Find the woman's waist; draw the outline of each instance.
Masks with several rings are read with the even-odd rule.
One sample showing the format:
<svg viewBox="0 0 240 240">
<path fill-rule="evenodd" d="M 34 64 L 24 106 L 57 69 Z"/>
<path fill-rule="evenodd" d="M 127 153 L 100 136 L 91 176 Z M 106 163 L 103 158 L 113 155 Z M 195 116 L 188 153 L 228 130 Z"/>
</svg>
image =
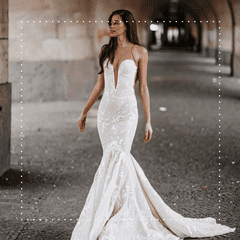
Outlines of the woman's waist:
<svg viewBox="0 0 240 240">
<path fill-rule="evenodd" d="M 103 104 L 100 104 L 99 107 L 97 115 L 97 118 L 98 122 L 108 122 L 123 121 L 127 120 L 131 118 L 135 119 L 138 118 L 138 109 L 136 104 L 124 104 L 120 105 L 108 104 L 105 105 L 102 101 Z"/>
<path fill-rule="evenodd" d="M 115 112 L 122 111 L 129 111 L 135 109 L 137 109 L 137 101 L 135 96 L 130 98 L 122 98 L 124 99 L 118 98 L 110 98 L 105 95 L 106 96 L 103 96 L 99 105 L 99 111 L 108 113 L 109 112 L 110 114 Z"/>
<path fill-rule="evenodd" d="M 135 94 L 126 96 L 113 96 L 109 94 L 103 94 L 103 96 L 101 100 L 100 104 L 104 104 L 104 106 L 122 107 L 124 107 L 123 106 L 127 108 L 127 107 L 131 108 L 133 107 L 137 107 L 137 100 Z"/>
</svg>

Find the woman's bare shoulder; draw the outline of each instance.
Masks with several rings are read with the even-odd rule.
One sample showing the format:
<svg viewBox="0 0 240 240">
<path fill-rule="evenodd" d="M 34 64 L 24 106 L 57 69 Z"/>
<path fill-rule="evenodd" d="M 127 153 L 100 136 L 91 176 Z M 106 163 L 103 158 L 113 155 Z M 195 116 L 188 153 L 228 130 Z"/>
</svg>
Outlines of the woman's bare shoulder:
<svg viewBox="0 0 240 240">
<path fill-rule="evenodd" d="M 133 51 L 134 55 L 136 58 L 137 59 L 139 60 L 141 58 L 145 55 L 149 53 L 148 52 L 147 49 L 143 46 L 135 44 Z"/>
</svg>

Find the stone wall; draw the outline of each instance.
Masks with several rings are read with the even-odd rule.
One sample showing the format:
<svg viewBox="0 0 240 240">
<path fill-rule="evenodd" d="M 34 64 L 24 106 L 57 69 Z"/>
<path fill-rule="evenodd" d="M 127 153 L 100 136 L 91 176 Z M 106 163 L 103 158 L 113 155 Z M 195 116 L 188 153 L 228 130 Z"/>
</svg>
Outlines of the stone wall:
<svg viewBox="0 0 240 240">
<path fill-rule="evenodd" d="M 38 1 L 25 2 L 21 4 L 17 1 L 13 0 L 10 4 L 10 24 L 9 35 L 10 39 L 9 50 L 9 81 L 13 83 L 12 101 L 20 101 L 20 90 L 23 86 L 23 101 L 48 101 L 74 99 L 87 99 L 92 91 L 94 86 L 97 81 L 99 67 L 98 58 L 102 45 L 109 42 L 109 37 L 98 38 L 100 30 L 110 30 L 107 21 L 112 11 L 122 8 L 121 3 L 115 0 L 110 1 L 81 1 L 81 5 L 77 0 L 75 5 L 67 1 L 62 8 L 59 1 L 45 1 L 45 4 Z M 143 46 L 146 39 L 144 26 L 140 26 L 138 29 L 139 38 Z M 139 19 L 137 4 L 123 7 L 132 11 L 136 19 Z M 23 65 L 21 68 L 21 57 Z"/>
<path fill-rule="evenodd" d="M 20 101 L 20 90 L 22 87 L 22 98 L 24 102 L 29 101 L 49 101 L 86 98 L 96 82 L 97 78 L 96 65 L 95 56 L 99 54 L 95 51 L 91 28 L 91 24 L 86 22 L 87 18 L 83 14 L 77 13 L 72 16 L 66 14 L 59 17 L 59 13 L 55 11 L 34 11 L 30 12 L 20 11 L 10 12 L 9 75 L 9 81 L 13 83 L 13 88 L 12 101 Z M 85 19 L 85 22 L 75 23 L 76 18 Z M 21 57 L 23 65 L 21 67 Z"/>
<path fill-rule="evenodd" d="M 35 102 L 42 102 L 59 100 L 86 99 L 97 79 L 97 70 L 95 64 L 94 59 L 84 59 L 86 60 L 64 61 L 45 61 L 23 62 L 23 66 L 21 67 L 19 62 L 10 62 L 9 67 L 11 70 L 8 77 L 11 79 L 13 86 L 12 99 L 19 102 L 21 98 L 21 92 L 20 90 L 22 86 L 19 80 L 21 68 L 24 72 L 22 73 L 24 85 L 23 96 L 22 98 L 24 102 L 28 101 Z"/>
</svg>

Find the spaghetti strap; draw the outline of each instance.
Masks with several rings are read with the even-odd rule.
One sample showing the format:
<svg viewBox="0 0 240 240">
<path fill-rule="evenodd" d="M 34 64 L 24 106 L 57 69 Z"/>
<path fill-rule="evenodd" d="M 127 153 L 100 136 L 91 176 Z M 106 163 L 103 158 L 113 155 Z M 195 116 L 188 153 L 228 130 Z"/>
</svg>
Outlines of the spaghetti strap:
<svg viewBox="0 0 240 240">
<path fill-rule="evenodd" d="M 131 53 L 133 57 L 133 47 L 135 46 L 134 43 L 131 49 Z"/>
<path fill-rule="evenodd" d="M 131 49 L 131 54 L 133 58 L 133 60 L 135 63 L 135 65 L 137 65 L 133 54 L 133 49 L 135 45 L 134 43 Z"/>
</svg>

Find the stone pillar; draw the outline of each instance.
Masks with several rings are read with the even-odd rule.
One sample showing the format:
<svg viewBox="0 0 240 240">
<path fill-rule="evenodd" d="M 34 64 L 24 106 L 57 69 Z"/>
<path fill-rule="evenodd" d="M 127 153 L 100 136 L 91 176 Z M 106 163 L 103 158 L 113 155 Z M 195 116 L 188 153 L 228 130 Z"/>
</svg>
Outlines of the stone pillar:
<svg viewBox="0 0 240 240">
<path fill-rule="evenodd" d="M 7 170 L 10 168 L 10 151 L 11 129 L 11 83 L 8 82 L 8 0 L 1 0 L 0 9 L 0 176 Z"/>
</svg>

